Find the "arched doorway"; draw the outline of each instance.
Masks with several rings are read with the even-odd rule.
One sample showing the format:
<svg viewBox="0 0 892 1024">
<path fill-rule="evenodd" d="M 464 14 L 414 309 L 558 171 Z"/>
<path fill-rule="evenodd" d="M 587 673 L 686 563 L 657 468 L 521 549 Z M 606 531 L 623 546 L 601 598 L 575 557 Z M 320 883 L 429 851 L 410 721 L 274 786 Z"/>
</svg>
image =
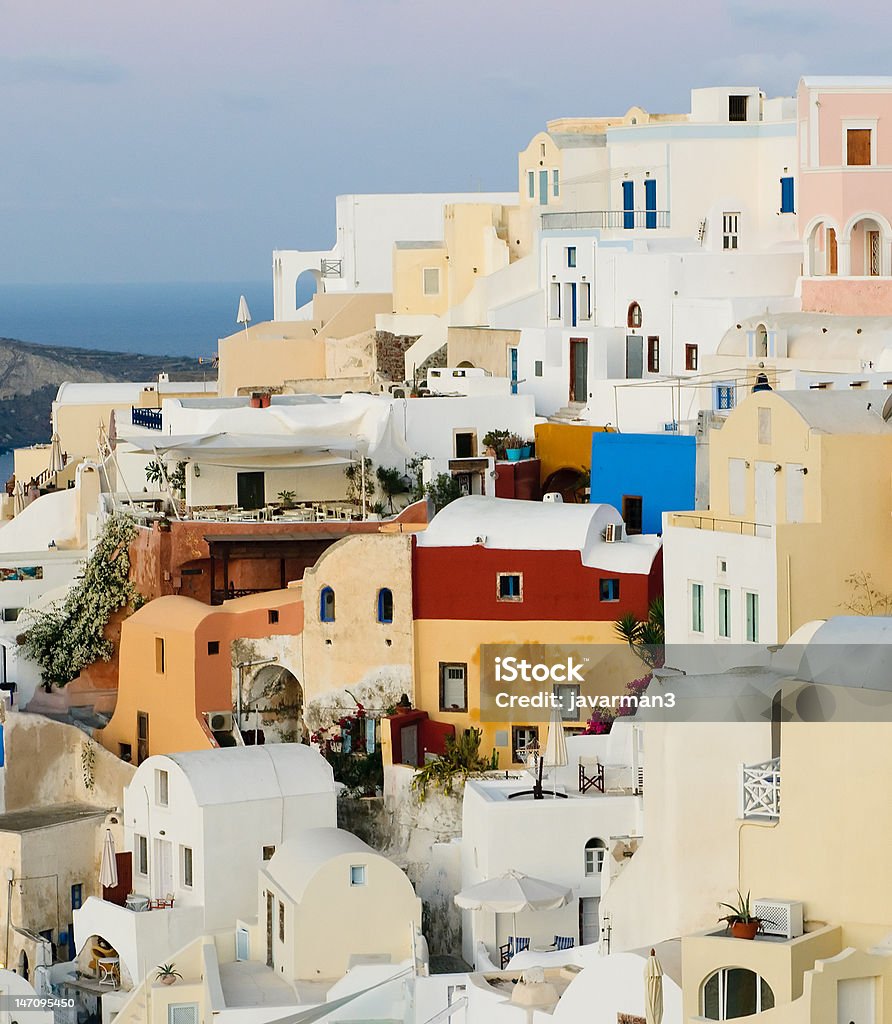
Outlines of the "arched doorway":
<svg viewBox="0 0 892 1024">
<path fill-rule="evenodd" d="M 322 290 L 321 285 L 322 278 L 320 271 L 313 269 L 305 269 L 297 278 L 295 282 L 295 308 L 298 309 L 310 302 L 316 293 Z"/>
<path fill-rule="evenodd" d="M 588 471 L 570 467 L 566 467 L 549 474 L 542 488 L 542 493 L 556 492 L 561 494 L 564 503 L 586 503 L 585 488 L 589 486 L 588 481 Z"/>
<path fill-rule="evenodd" d="M 883 241 L 884 235 L 882 227 L 873 217 L 865 216 L 854 223 L 851 229 L 849 250 L 850 262 L 850 275 L 858 277 L 877 277 L 884 274 L 883 259 Z"/>
<path fill-rule="evenodd" d="M 18 961 L 18 974 L 26 980 L 30 980 L 30 970 L 29 959 L 25 950 L 21 949 Z"/>
<path fill-rule="evenodd" d="M 303 742 L 306 737 L 306 728 L 303 721 L 304 694 L 302 686 L 294 674 L 286 667 L 279 665 L 266 665 L 258 670 L 250 680 L 243 706 L 243 725 L 242 732 L 246 742 Z"/>
<path fill-rule="evenodd" d="M 755 350 L 754 355 L 758 358 L 765 358 L 768 354 L 768 333 L 765 324 L 759 324 L 756 329 L 755 342 Z"/>
<path fill-rule="evenodd" d="M 818 221 L 807 235 L 806 244 L 808 261 L 807 266 L 811 276 L 835 276 L 838 272 L 837 232 L 835 227 L 822 221 Z"/>
</svg>

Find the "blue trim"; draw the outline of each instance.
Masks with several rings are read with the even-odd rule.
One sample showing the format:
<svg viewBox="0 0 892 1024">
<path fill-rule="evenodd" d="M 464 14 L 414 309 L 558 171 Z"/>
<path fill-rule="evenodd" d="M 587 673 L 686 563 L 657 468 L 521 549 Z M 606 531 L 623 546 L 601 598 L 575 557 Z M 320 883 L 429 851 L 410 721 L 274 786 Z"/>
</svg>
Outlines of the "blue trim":
<svg viewBox="0 0 892 1024">
<path fill-rule="evenodd" d="M 634 229 L 634 182 L 629 180 L 624 180 L 622 183 L 624 216 L 623 217 L 623 229 Z"/>
<path fill-rule="evenodd" d="M 657 183 L 655 179 L 646 179 L 644 183 L 645 189 L 645 229 L 655 229 L 657 226 L 656 201 Z"/>
<path fill-rule="evenodd" d="M 781 202 L 780 213 L 795 213 L 794 190 L 794 180 L 792 176 L 780 178 L 781 190 Z"/>
<path fill-rule="evenodd" d="M 377 619 L 379 623 L 390 624 L 393 622 L 393 598 L 392 591 L 388 588 L 381 588 L 378 593 L 378 602 Z M 385 606 L 385 601 L 389 598 L 389 612 Z"/>
<path fill-rule="evenodd" d="M 334 591 L 331 587 L 327 586 L 320 589 L 319 610 L 320 621 L 325 622 L 335 622 L 335 595 Z M 331 595 L 330 608 L 326 608 L 328 595 Z"/>
</svg>

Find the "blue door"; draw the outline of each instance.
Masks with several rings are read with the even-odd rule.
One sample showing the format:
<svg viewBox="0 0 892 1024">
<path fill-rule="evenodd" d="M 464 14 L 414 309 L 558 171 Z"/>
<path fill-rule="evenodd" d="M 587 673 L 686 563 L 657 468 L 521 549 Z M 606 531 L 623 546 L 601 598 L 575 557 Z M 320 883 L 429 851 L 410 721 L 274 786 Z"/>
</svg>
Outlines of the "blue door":
<svg viewBox="0 0 892 1024">
<path fill-rule="evenodd" d="M 511 379 L 511 394 L 518 394 L 518 349 L 514 347 L 509 349 L 510 381 Z"/>
<path fill-rule="evenodd" d="M 657 226 L 656 203 L 656 186 L 657 184 L 655 179 L 645 179 L 645 228 L 654 230 Z"/>
<path fill-rule="evenodd" d="M 623 208 L 624 212 L 623 223 L 623 229 L 630 229 L 634 228 L 634 183 L 631 181 L 622 181 L 623 197 Z"/>
<path fill-rule="evenodd" d="M 780 179 L 781 185 L 781 213 L 791 213 L 795 212 L 794 199 L 794 181 L 793 177 L 784 177 Z"/>
<path fill-rule="evenodd" d="M 540 205 L 548 205 L 548 198 L 549 178 L 547 170 L 541 170 L 539 174 L 540 184 L 540 196 L 539 194 Z"/>
<path fill-rule="evenodd" d="M 570 283 L 570 309 L 571 321 L 570 326 L 577 326 L 577 283 Z"/>
</svg>

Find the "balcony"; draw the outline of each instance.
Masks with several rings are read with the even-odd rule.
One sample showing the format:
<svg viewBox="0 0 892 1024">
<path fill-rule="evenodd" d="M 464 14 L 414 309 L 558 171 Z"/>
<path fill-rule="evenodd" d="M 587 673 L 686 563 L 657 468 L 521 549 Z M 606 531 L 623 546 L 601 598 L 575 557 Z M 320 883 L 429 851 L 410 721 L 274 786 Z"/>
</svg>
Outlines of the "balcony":
<svg viewBox="0 0 892 1024">
<path fill-rule="evenodd" d="M 133 426 L 138 426 L 147 429 L 160 431 L 162 428 L 162 414 L 160 409 L 132 407 L 131 416 L 131 422 Z"/>
<path fill-rule="evenodd" d="M 669 514 L 668 526 L 713 531 L 753 537 L 770 537 L 772 532 L 772 525 L 736 519 L 718 517 L 708 512 L 682 512 Z"/>
<path fill-rule="evenodd" d="M 338 259 L 330 259 L 322 258 L 320 264 L 320 273 L 322 278 L 342 278 L 342 260 Z"/>
<path fill-rule="evenodd" d="M 777 821 L 780 816 L 780 787 L 781 775 L 779 758 L 774 758 L 769 760 L 751 765 L 741 764 L 739 769 L 740 775 L 739 795 L 740 801 L 739 818 L 769 821 Z"/>
<path fill-rule="evenodd" d="M 597 211 L 573 211 L 543 214 L 541 220 L 542 230 L 561 230 L 565 231 L 599 229 L 666 229 L 670 227 L 670 214 L 668 210 L 601 210 Z"/>
</svg>

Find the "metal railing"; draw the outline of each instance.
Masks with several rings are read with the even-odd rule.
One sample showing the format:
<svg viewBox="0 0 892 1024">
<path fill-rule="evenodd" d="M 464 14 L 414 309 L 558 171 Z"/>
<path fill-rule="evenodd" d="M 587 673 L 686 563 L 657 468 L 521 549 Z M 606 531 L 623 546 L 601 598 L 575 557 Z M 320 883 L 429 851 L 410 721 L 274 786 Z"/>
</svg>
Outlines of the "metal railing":
<svg viewBox="0 0 892 1024">
<path fill-rule="evenodd" d="M 322 278 L 342 278 L 342 260 L 338 259 L 328 259 L 322 258 L 320 266 L 320 271 Z"/>
<path fill-rule="evenodd" d="M 740 798 L 739 817 L 746 819 L 751 818 L 774 820 L 780 817 L 780 789 L 781 775 L 779 758 L 774 758 L 763 762 L 750 765 L 740 764 Z"/>
<path fill-rule="evenodd" d="M 669 525 L 721 532 L 734 533 L 744 536 L 760 536 L 767 537 L 771 535 L 771 525 L 754 522 L 716 517 L 706 514 L 701 516 L 695 513 L 684 512 L 670 514 Z"/>
<path fill-rule="evenodd" d="M 162 430 L 162 414 L 160 409 L 132 407 L 131 414 L 131 425 L 138 426 L 148 429 L 157 430 Z"/>
<path fill-rule="evenodd" d="M 543 230 L 629 229 L 665 229 L 670 227 L 670 212 L 666 210 L 600 210 L 596 211 L 573 211 L 542 214 L 541 223 Z"/>
</svg>

